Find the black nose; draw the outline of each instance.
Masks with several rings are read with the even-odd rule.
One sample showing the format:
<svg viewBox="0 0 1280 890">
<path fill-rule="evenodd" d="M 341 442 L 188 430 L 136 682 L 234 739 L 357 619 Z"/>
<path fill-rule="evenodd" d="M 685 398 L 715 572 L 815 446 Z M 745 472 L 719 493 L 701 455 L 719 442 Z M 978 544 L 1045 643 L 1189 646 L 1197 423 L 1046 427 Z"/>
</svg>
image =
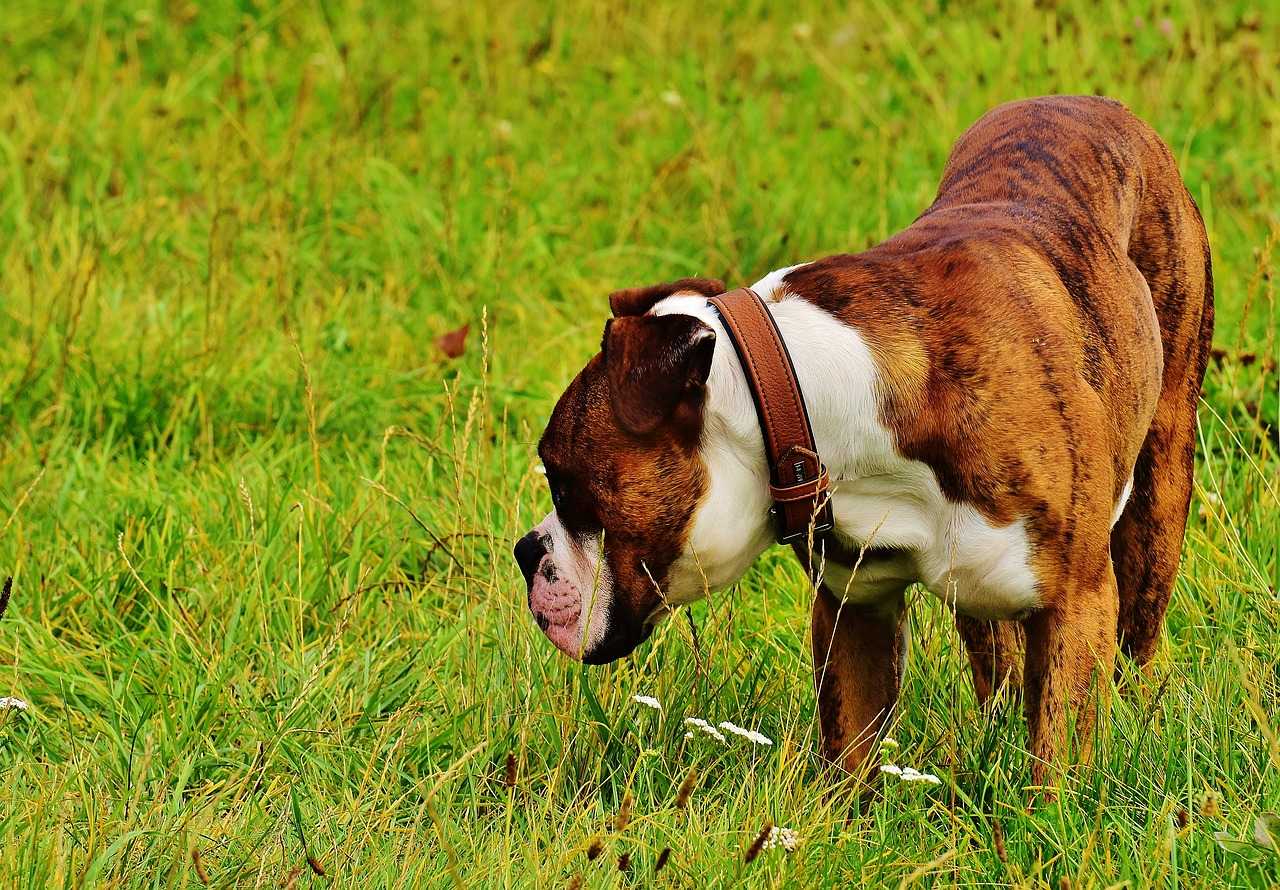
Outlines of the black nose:
<svg viewBox="0 0 1280 890">
<path fill-rule="evenodd" d="M 542 559 L 548 551 L 544 545 L 542 537 L 537 532 L 530 532 L 518 541 L 514 548 L 514 555 L 527 585 L 531 588 L 534 576 Z"/>
</svg>

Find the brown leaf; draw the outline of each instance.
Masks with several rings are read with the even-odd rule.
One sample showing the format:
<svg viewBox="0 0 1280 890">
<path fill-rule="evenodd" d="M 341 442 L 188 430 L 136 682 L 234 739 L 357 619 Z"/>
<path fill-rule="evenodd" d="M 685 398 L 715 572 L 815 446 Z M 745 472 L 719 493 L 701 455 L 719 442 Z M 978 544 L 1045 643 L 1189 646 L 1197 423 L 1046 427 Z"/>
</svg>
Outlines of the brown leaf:
<svg viewBox="0 0 1280 890">
<path fill-rule="evenodd" d="M 460 328 L 437 337 L 434 343 L 447 358 L 456 358 L 464 354 L 466 338 L 469 332 L 469 324 L 464 324 Z"/>
</svg>

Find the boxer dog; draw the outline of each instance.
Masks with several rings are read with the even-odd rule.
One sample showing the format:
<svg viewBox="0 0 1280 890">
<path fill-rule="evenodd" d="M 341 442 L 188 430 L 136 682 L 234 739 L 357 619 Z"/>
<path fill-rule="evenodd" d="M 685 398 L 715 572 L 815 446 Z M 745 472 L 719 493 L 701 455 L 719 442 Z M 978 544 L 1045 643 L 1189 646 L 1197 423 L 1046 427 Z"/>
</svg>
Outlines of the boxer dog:
<svg viewBox="0 0 1280 890">
<path fill-rule="evenodd" d="M 1177 570 L 1191 495 L 1197 405 L 1213 328 L 1213 288 L 1206 228 L 1162 139 L 1118 102 L 1092 97 L 1050 97 L 1002 104 L 976 122 L 953 146 L 934 203 L 908 228 L 862 254 L 839 255 L 775 271 L 753 285 L 781 333 L 807 406 L 817 450 L 829 473 L 834 530 L 793 545 L 813 575 L 812 644 L 823 754 L 853 774 L 859 771 L 899 697 L 909 647 L 904 592 L 918 582 L 952 607 L 981 701 L 1004 682 L 1022 685 L 1036 785 L 1066 758 L 1072 722 L 1078 739 L 1089 737 L 1119 649 L 1140 666 L 1152 659 Z M 514 547 L 534 618 L 553 643 L 572 658 L 599 665 L 629 654 L 673 608 L 733 584 L 774 540 L 762 433 L 740 360 L 708 298 L 725 290 L 718 280 L 688 279 L 613 293 L 601 349 L 560 397 L 539 446 L 555 509 Z"/>
</svg>

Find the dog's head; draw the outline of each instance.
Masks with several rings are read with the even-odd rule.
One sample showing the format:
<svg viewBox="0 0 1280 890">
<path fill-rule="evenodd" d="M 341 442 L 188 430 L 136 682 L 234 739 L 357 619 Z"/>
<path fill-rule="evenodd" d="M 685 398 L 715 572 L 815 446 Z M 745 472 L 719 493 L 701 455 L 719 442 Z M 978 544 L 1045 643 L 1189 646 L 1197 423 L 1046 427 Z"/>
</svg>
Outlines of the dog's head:
<svg viewBox="0 0 1280 890">
<path fill-rule="evenodd" d="M 724 292 L 721 281 L 687 278 L 670 284 L 616 292 L 610 296 L 614 317 L 606 323 L 601 352 L 590 360 L 558 401 L 538 448 L 552 496 L 553 512 L 515 545 L 515 556 L 528 586 L 529 607 L 542 630 L 566 655 L 599 665 L 626 655 L 647 638 L 670 605 L 694 600 L 707 590 L 708 580 L 691 547 L 695 517 L 713 485 L 701 451 L 708 380 L 716 347 L 716 333 L 706 321 L 688 314 L 646 314 L 658 301 L 681 292 L 707 298 Z"/>
</svg>

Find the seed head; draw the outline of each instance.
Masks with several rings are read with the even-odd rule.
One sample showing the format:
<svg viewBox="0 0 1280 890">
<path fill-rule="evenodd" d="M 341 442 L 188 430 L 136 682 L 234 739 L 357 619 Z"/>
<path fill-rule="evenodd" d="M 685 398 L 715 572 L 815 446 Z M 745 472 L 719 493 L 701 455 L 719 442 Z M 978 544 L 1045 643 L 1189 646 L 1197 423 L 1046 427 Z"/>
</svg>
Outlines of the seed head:
<svg viewBox="0 0 1280 890">
<path fill-rule="evenodd" d="M 675 804 L 676 808 L 682 809 L 687 805 L 696 784 L 697 778 L 697 769 L 691 768 L 680 786 L 676 797 Z"/>
<path fill-rule="evenodd" d="M 992 819 L 992 829 L 993 839 L 997 856 L 1002 863 L 1008 864 L 1008 860 L 1002 828 L 998 820 Z"/>
<path fill-rule="evenodd" d="M 774 824 L 771 820 L 766 820 L 762 828 L 753 841 L 747 850 L 745 856 L 745 863 L 749 864 L 757 858 L 762 850 L 766 841 L 771 835 Z"/>
<path fill-rule="evenodd" d="M 193 863 L 198 877 L 203 885 L 209 886 L 209 879 L 203 863 L 202 858 L 198 849 L 192 848 L 191 854 Z"/>
<path fill-rule="evenodd" d="M 593 861 L 599 857 L 603 851 L 603 841 L 598 837 L 594 837 L 587 849 L 586 854 L 589 861 Z"/>
<path fill-rule="evenodd" d="M 617 867 L 620 872 L 627 872 L 630 866 L 630 853 L 624 851 L 619 856 L 617 862 Z"/>
<path fill-rule="evenodd" d="M 514 787 L 516 781 L 517 771 L 517 762 L 514 752 L 508 752 L 506 759 L 506 768 L 504 781 L 504 785 L 509 788 Z"/>
<path fill-rule="evenodd" d="M 632 809 L 632 798 L 630 792 L 625 792 L 621 806 L 616 816 L 614 828 L 616 834 L 623 832 L 629 823 Z"/>
<path fill-rule="evenodd" d="M 656 874 L 662 870 L 666 865 L 670 857 L 671 853 L 670 847 L 664 847 L 660 852 L 654 867 L 654 873 Z"/>
<path fill-rule="evenodd" d="M 314 856 L 308 855 L 306 859 L 307 864 L 314 874 L 323 877 L 326 875 L 326 871 Z"/>
</svg>

